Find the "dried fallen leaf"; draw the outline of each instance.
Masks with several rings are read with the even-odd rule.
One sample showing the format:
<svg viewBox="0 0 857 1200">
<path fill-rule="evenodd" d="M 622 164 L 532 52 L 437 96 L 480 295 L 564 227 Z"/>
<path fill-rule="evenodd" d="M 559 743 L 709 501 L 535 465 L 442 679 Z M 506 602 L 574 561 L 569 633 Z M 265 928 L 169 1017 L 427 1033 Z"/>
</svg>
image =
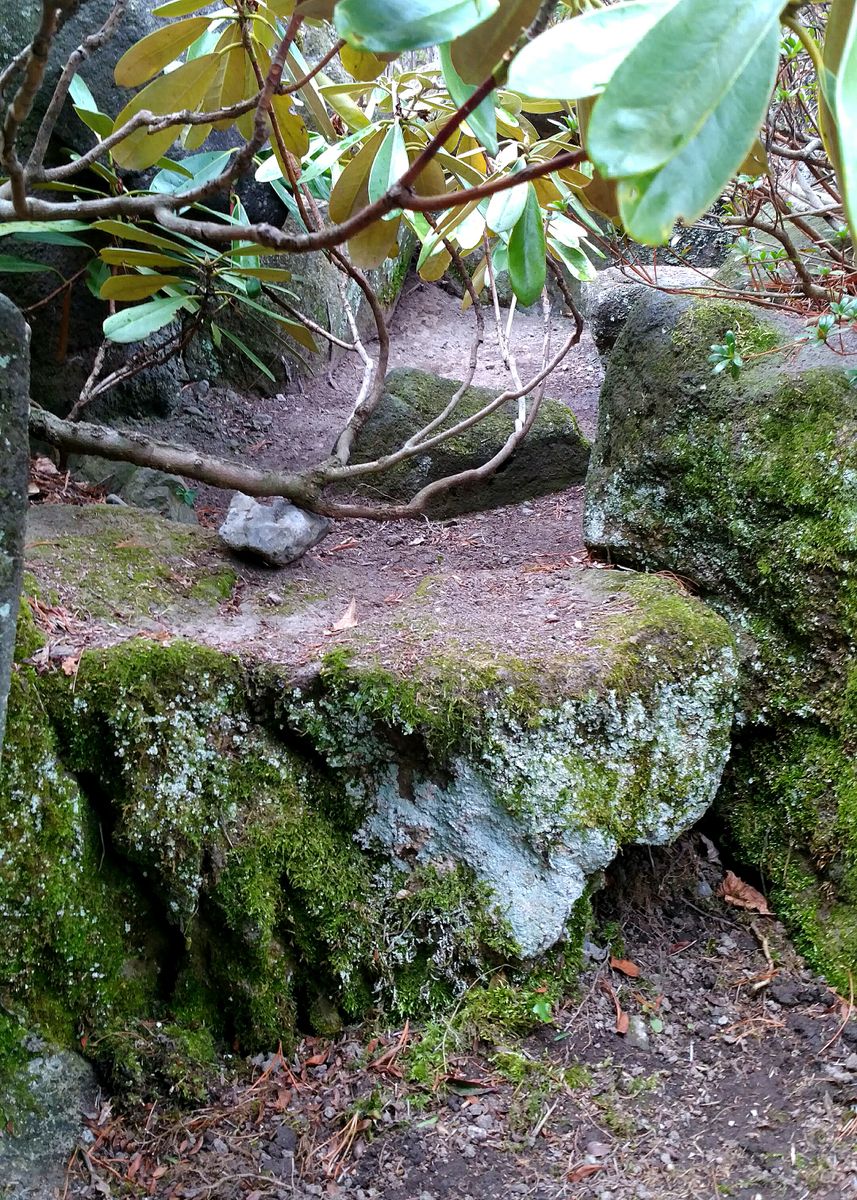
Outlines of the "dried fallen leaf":
<svg viewBox="0 0 857 1200">
<path fill-rule="evenodd" d="M 605 1164 L 599 1163 L 583 1163 L 571 1169 L 567 1176 L 568 1180 L 572 1182 L 579 1182 L 596 1174 L 605 1168 Z"/>
<path fill-rule="evenodd" d="M 754 888 L 743 881 L 733 871 L 727 871 L 718 889 L 718 895 L 727 903 L 735 907 L 756 912 L 761 915 L 773 916 L 764 896 Z"/>
<path fill-rule="evenodd" d="M 640 969 L 636 964 L 629 960 L 619 959 L 611 956 L 610 961 L 610 967 L 631 978 L 635 978 L 639 977 L 641 973 Z"/>
<path fill-rule="evenodd" d="M 75 653 L 62 659 L 61 664 L 61 671 L 67 676 L 72 677 L 76 676 L 79 668 L 81 656 L 81 651 L 76 651 Z"/>
<path fill-rule="evenodd" d="M 616 1032 L 621 1035 L 627 1034 L 629 1027 L 629 1017 L 627 1013 L 621 1010 L 617 1014 Z"/>
<path fill-rule="evenodd" d="M 356 608 L 356 599 L 352 599 L 348 607 L 342 617 L 335 623 L 331 626 L 331 632 L 335 631 L 338 632 L 348 630 L 355 627 L 358 623 Z"/>
</svg>

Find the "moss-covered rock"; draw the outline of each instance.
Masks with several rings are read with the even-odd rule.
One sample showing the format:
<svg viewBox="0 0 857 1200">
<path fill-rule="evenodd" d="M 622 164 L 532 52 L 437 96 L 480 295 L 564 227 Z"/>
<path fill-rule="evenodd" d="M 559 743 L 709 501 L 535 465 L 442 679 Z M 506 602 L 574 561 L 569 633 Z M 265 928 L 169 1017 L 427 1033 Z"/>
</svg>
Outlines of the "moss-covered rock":
<svg viewBox="0 0 857 1200">
<path fill-rule="evenodd" d="M 599 433 L 587 482 L 585 529 L 589 546 L 617 560 L 687 576 L 733 624 L 742 646 L 742 726 L 721 804 L 741 857 L 759 870 L 785 913 L 793 915 L 805 949 L 842 984 L 847 967 L 857 969 L 857 937 L 833 933 L 857 922 L 853 884 L 850 864 L 857 859 L 853 765 L 857 745 L 853 712 L 857 633 L 857 391 L 831 351 L 806 343 L 805 327 L 785 320 L 769 320 L 745 305 L 647 294 L 635 306 L 609 360 L 602 398 Z M 713 374 L 708 354 L 732 330 L 745 365 L 737 379 Z"/>
<path fill-rule="evenodd" d="M 213 603 L 230 598 L 237 576 L 215 533 L 163 519 L 150 512 L 132 507 L 91 505 L 78 508 L 49 504 L 31 511 L 28 522 L 28 558 L 32 569 L 38 573 L 40 594 L 48 601 L 63 604 L 70 599 L 79 615 L 120 623 L 134 618 L 145 621 L 156 615 L 160 619 L 210 609 Z"/>
<path fill-rule="evenodd" d="M 666 842 L 694 821 L 712 801 L 727 756 L 736 669 L 734 642 L 724 621 L 663 578 L 579 569 L 568 572 L 562 602 L 587 618 L 552 650 L 528 642 L 519 657 L 483 644 L 479 621 L 416 662 L 377 642 L 271 662 L 183 640 L 133 636 L 150 602 L 142 591 L 127 601 L 122 627 L 60 668 L 28 619 L 22 623 L 7 750 L 0 780 L 0 984 L 5 1074 L 26 1061 L 25 1033 L 34 1026 L 59 1045 L 83 1045 L 112 1081 L 140 1094 L 160 1089 L 188 1099 L 201 1094 L 204 1064 L 218 1045 L 269 1049 L 310 1023 L 321 1031 L 375 1008 L 398 1015 L 444 1011 L 469 994 L 468 1008 L 493 1020 L 498 1004 L 532 1014 L 533 995 L 558 997 L 575 967 L 588 905 L 589 882 L 627 842 Z M 89 589 L 106 587 L 73 557 L 78 534 L 57 529 L 51 545 L 34 547 L 28 587 L 56 589 L 75 612 L 92 608 Z M 155 555 L 165 530 L 186 540 L 187 561 L 206 560 L 208 535 L 147 516 L 137 531 L 138 551 Z M 92 538 L 125 531 L 126 511 L 95 507 L 76 516 Z M 223 617 L 212 602 L 194 610 L 193 627 L 222 641 Z M 482 995 L 487 979 L 502 986 Z"/>
<path fill-rule="evenodd" d="M 477 485 L 457 487 L 431 503 L 429 511 L 436 517 L 519 502 L 583 482 L 589 458 L 589 447 L 571 411 L 561 402 L 545 399 L 531 431 L 512 457 L 495 475 Z M 514 430 L 518 409 L 517 401 L 509 402 L 465 432 L 371 477 L 362 485 L 375 496 L 381 494 L 394 500 L 408 500 L 428 483 L 480 466 L 498 452 Z M 383 398 L 359 436 L 353 458 L 354 463 L 371 461 L 392 453 L 441 414 L 461 386 L 459 382 L 414 369 L 398 369 L 388 375 Z M 498 394 L 484 387 L 468 387 L 450 416 L 438 426 L 439 432 L 476 413 Z"/>
</svg>

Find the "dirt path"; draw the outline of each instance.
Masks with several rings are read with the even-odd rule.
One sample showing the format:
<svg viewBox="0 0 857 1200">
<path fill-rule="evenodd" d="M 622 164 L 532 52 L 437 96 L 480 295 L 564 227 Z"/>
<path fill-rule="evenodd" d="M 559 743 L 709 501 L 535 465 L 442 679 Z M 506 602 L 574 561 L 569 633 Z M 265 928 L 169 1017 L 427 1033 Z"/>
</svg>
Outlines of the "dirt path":
<svg viewBox="0 0 857 1200">
<path fill-rule="evenodd" d="M 88 1199 L 110 1195 L 171 1200 L 270 1200 L 276 1197 L 339 1197 L 345 1200 L 561 1200 L 846 1200 L 857 1195 L 857 1021 L 848 1019 L 849 1008 L 800 966 L 778 921 L 732 910 L 712 895 L 723 873 L 711 844 L 696 835 L 665 851 L 635 853 L 615 865 L 602 898 L 580 990 L 532 1036 L 484 1039 L 443 1024 L 414 1029 L 350 1028 L 332 1042 L 307 1037 L 286 1059 L 276 1055 L 241 1069 L 204 1108 L 181 1116 L 160 1105 L 122 1118 L 106 1108 L 92 1117 L 85 1161 L 79 1154 L 69 1173 L 67 1196 Z M 617 1012 L 630 1023 L 627 1034 L 617 1034 Z M 610 950 L 622 964 L 610 966 Z"/>
</svg>

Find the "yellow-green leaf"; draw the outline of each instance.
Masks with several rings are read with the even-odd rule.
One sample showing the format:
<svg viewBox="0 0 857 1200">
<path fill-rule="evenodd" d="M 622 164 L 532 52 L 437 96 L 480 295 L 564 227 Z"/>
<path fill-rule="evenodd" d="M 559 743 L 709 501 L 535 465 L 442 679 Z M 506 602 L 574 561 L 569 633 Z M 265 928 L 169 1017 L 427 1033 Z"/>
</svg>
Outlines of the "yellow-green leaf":
<svg viewBox="0 0 857 1200">
<path fill-rule="evenodd" d="M 92 227 L 106 233 L 123 239 L 182 253 L 186 253 L 186 248 L 180 243 L 164 236 L 150 232 L 138 225 L 113 219 L 105 219 L 93 222 Z"/>
<path fill-rule="evenodd" d="M 181 17 L 197 11 L 208 6 L 208 0 L 170 0 L 152 10 L 153 15 L 163 18 Z"/>
<path fill-rule="evenodd" d="M 286 149 L 300 161 L 309 148 L 309 135 L 302 117 L 292 109 L 292 104 L 290 96 L 273 96 L 272 101 L 272 113 Z M 280 151 L 277 139 L 272 132 L 271 145 L 279 160 Z M 285 174 L 284 163 L 279 163 Z"/>
<path fill-rule="evenodd" d="M 455 40 L 451 46 L 451 57 L 457 73 L 465 83 L 481 84 L 499 63 L 507 50 L 513 46 L 523 31 L 529 27 L 539 11 L 541 0 L 500 0 L 499 10 L 486 21 Z"/>
<path fill-rule="evenodd" d="M 452 261 L 450 253 L 442 245 L 429 256 L 418 269 L 419 278 L 427 282 L 438 282 L 446 272 Z"/>
<path fill-rule="evenodd" d="M 129 275 L 115 275 L 105 280 L 100 289 L 100 298 L 124 301 L 136 301 L 150 297 L 167 285 L 184 282 L 179 276 L 152 274 L 133 274 Z"/>
<path fill-rule="evenodd" d="M 271 282 L 289 282 L 292 277 L 291 272 L 283 268 L 265 267 L 242 267 L 238 268 L 241 276 L 250 276 L 254 278 Z M 249 252 L 250 247 L 243 248 Z"/>
<path fill-rule="evenodd" d="M 177 267 L 187 267 L 188 263 L 179 258 L 163 254 L 124 247 L 106 247 L 100 251 L 99 257 L 106 263 L 112 265 L 154 268 L 169 267 L 173 269 Z"/>
<path fill-rule="evenodd" d="M 385 130 L 378 130 L 366 140 L 355 156 L 348 162 L 331 192 L 328 208 L 330 220 L 338 224 L 347 219 L 355 208 L 358 197 L 362 190 L 368 192 L 368 180 L 372 164 L 385 135 Z"/>
<path fill-rule="evenodd" d="M 386 70 L 387 63 L 384 59 L 370 52 L 356 49 L 349 45 L 345 45 L 340 52 L 340 60 L 344 69 L 353 79 L 364 82 L 374 81 Z"/>
<path fill-rule="evenodd" d="M 311 351 L 318 352 L 318 346 L 314 339 L 310 330 L 304 325 L 300 323 L 278 315 L 279 314 L 272 314 L 289 335 L 306 348 Z"/>
<path fill-rule="evenodd" d="M 178 58 L 210 25 L 208 17 L 191 17 L 160 28 L 138 41 L 125 52 L 116 64 L 114 72 L 115 81 L 119 86 L 130 88 L 139 86 L 159 73 L 165 67 Z"/>
<path fill-rule="evenodd" d="M 116 129 L 120 128 L 139 112 L 147 109 L 157 114 L 166 114 L 186 109 L 195 110 L 204 97 L 217 64 L 217 55 L 206 55 L 185 64 L 174 71 L 155 80 L 135 96 L 116 118 Z M 178 136 L 179 125 L 150 134 L 145 126 L 136 130 L 114 148 L 113 156 L 118 166 L 133 170 L 144 170 L 153 165 L 165 154 Z"/>
</svg>

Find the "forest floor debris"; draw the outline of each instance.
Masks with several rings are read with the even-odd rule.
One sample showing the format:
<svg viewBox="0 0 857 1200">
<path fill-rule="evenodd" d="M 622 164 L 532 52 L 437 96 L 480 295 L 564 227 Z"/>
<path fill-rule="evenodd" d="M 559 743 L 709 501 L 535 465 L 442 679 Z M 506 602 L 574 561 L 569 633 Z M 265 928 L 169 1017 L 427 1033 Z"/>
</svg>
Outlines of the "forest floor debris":
<svg viewBox="0 0 857 1200">
<path fill-rule="evenodd" d="M 561 1200 L 718 1200 L 844 1200 L 857 1194 L 857 1025 L 851 1004 L 802 967 L 777 919 L 730 908 L 715 894 L 725 869 L 708 855 L 699 835 L 689 835 L 671 849 L 633 852 L 616 863 L 596 904 L 597 918 L 578 992 L 527 1036 L 480 1037 L 450 1021 L 390 1030 L 366 1024 L 329 1041 L 307 1036 L 294 1051 L 236 1063 L 205 1105 L 193 1112 L 175 1112 L 163 1100 L 127 1116 L 107 1104 L 92 1115 L 66 1175 L 65 1200 L 93 1200 L 106 1196 L 168 1200 L 263 1200 L 337 1197 L 343 1200 Z M 763 946 L 756 924 L 764 919 Z"/>
</svg>

